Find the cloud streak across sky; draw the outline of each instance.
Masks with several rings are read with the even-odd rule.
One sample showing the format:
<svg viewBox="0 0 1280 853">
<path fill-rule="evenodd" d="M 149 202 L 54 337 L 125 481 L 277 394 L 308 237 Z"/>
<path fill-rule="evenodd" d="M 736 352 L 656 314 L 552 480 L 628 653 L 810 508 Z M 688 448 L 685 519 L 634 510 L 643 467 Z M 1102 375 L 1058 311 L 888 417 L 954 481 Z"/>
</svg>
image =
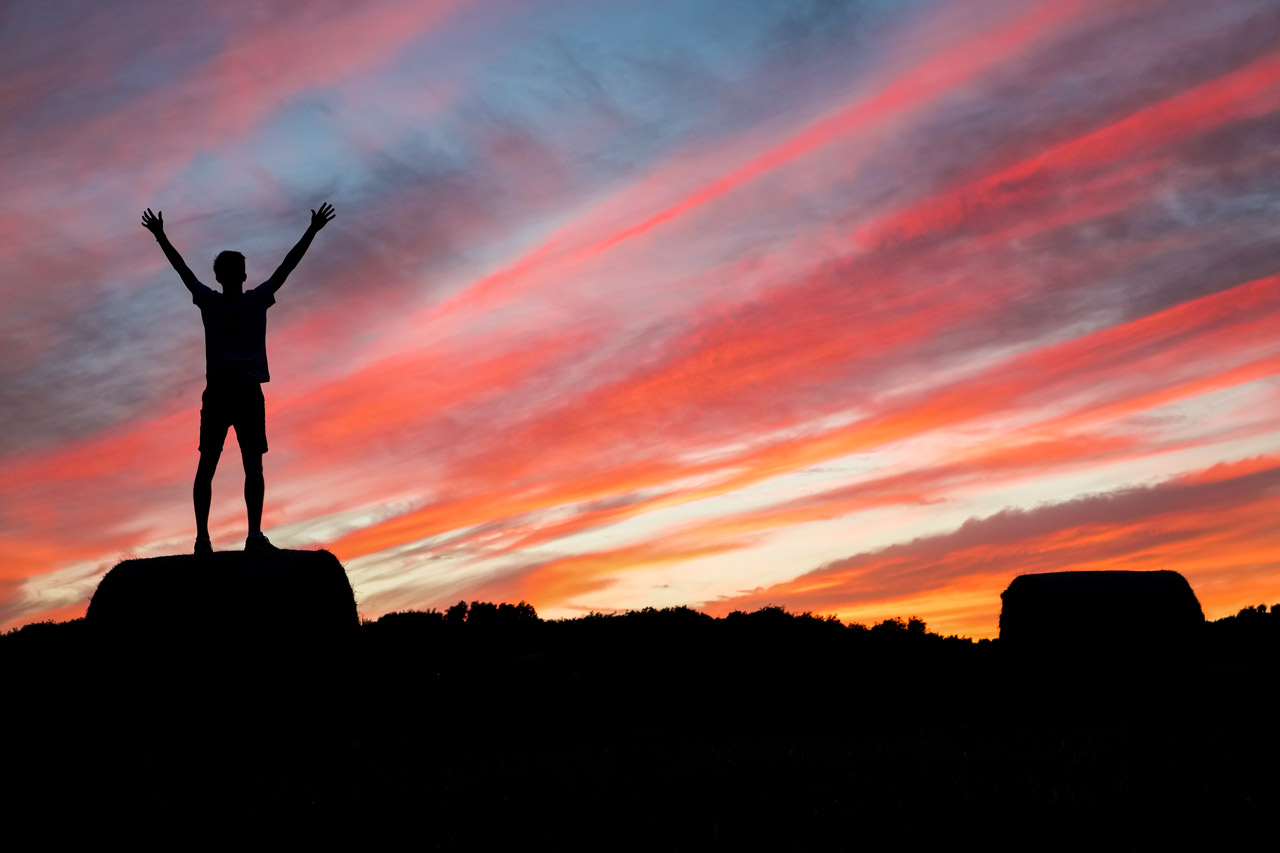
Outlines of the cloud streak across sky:
<svg viewBox="0 0 1280 853">
<path fill-rule="evenodd" d="M 1017 573 L 1077 568 L 1172 568 L 1186 573 L 1211 618 L 1275 596 L 1280 576 L 1280 334 L 1280 9 L 1268 1 L 772 3 L 493 4 L 458 2 L 206 4 L 25 4 L 5 8 L 0 50 L 0 257 L 0 627 L 81 614 L 98 577 L 121 557 L 188 550 L 202 364 L 200 317 L 137 217 L 144 207 L 163 210 L 170 238 L 204 280 L 219 249 L 243 250 L 251 279 L 269 274 L 323 199 L 339 210 L 270 311 L 266 527 L 283 547 L 330 547 L 348 566 L 365 615 L 471 599 L 528 600 L 544 615 L 687 603 L 717 613 L 774 603 L 863 621 L 918 614 L 939 631 L 994 635 L 1001 591 Z M 237 548 L 245 525 L 234 453 L 214 481 L 214 547 Z"/>
</svg>

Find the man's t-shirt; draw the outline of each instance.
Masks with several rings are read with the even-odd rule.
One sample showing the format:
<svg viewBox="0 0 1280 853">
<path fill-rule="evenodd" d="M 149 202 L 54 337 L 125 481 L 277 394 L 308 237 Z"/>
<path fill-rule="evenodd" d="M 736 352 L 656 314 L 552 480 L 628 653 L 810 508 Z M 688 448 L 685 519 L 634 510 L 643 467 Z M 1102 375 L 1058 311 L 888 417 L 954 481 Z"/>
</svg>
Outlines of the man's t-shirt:
<svg viewBox="0 0 1280 853">
<path fill-rule="evenodd" d="M 234 295 L 228 295 L 198 283 L 193 290 L 193 302 L 200 308 L 205 331 L 206 375 L 209 380 L 224 378 L 250 378 L 259 382 L 270 381 L 265 345 L 266 311 L 276 301 L 269 280 L 249 291 Z"/>
</svg>

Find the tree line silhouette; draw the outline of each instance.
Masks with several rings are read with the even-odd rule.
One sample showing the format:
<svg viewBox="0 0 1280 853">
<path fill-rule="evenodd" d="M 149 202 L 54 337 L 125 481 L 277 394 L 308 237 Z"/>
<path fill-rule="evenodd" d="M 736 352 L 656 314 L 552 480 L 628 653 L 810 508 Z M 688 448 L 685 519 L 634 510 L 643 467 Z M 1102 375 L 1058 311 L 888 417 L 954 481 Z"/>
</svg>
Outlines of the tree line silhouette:
<svg viewBox="0 0 1280 853">
<path fill-rule="evenodd" d="M 1205 625 L 1199 650 L 1176 667 L 1123 669 L 1088 679 L 1030 666 L 994 642 L 939 635 L 915 616 L 862 625 L 774 606 L 715 618 L 686 606 L 543 620 L 528 603 L 462 602 L 441 610 L 395 612 L 361 623 L 349 650 L 311 667 L 306 649 L 282 648 L 236 666 L 155 640 L 145 659 L 122 660 L 81 621 L 30 624 L 0 637 L 12 732 L 10 766 L 23 784 L 12 808 L 30 816 L 81 813 L 97 825 L 163 822 L 236 825 L 246 820 L 307 827 L 322 834 L 404 831 L 428 846 L 479 847 L 570 838 L 616 838 L 621 826 L 636 844 L 725 842 L 791 848 L 847 839 L 850 826 L 901 826 L 926 814 L 937 827 L 1017 818 L 1049 825 L 1130 813 L 1148 822 L 1197 815 L 1218 821 L 1273 811 L 1280 802 L 1275 773 L 1255 753 L 1272 726 L 1275 652 L 1280 649 L 1280 606 L 1249 608 Z"/>
</svg>

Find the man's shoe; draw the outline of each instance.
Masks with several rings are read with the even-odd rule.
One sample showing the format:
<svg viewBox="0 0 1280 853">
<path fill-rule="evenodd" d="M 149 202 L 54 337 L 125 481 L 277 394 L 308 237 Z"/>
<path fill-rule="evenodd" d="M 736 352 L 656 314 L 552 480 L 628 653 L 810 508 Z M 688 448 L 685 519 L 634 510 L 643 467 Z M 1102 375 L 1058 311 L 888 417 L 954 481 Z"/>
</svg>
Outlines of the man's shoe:
<svg viewBox="0 0 1280 853">
<path fill-rule="evenodd" d="M 258 533 L 250 536 L 246 539 L 244 551 L 278 551 L 279 549 L 270 542 L 265 535 Z"/>
<path fill-rule="evenodd" d="M 194 546 L 194 555 L 207 555 L 213 553 L 210 539 L 207 537 L 197 537 Z"/>
</svg>

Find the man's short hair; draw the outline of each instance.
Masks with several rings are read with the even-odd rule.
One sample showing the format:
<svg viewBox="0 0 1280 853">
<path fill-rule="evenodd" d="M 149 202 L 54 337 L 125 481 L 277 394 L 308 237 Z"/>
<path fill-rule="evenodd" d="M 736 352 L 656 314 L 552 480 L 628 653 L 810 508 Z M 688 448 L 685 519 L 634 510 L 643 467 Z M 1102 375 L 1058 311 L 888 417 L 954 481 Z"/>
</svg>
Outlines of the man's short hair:
<svg viewBox="0 0 1280 853">
<path fill-rule="evenodd" d="M 234 281 L 239 276 L 243 276 L 245 268 L 245 258 L 242 253 L 227 250 L 218 254 L 213 264 L 216 280 L 222 282 L 225 277 Z"/>
</svg>

